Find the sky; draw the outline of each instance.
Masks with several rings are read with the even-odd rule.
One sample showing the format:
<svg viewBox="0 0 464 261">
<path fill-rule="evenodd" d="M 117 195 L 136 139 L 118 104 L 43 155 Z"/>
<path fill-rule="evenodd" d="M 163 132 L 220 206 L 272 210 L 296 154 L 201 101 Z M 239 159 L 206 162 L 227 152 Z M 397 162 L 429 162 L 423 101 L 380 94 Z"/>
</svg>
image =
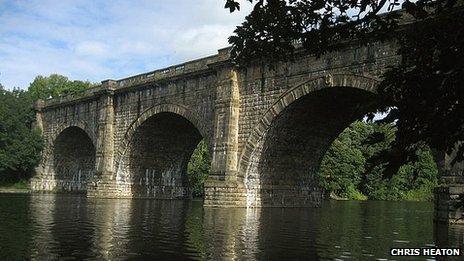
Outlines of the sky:
<svg viewBox="0 0 464 261">
<path fill-rule="evenodd" d="M 216 54 L 218 49 L 228 46 L 227 39 L 241 22 L 252 7 L 245 1 L 242 2 L 242 11 L 231 14 L 223 8 L 225 0 L 88 0 L 0 0 L 0 83 L 8 89 L 16 87 L 27 88 L 36 75 L 63 74 L 74 80 L 88 80 L 92 82 L 99 82 L 106 79 L 119 79 L 169 66 L 205 56 Z"/>
</svg>

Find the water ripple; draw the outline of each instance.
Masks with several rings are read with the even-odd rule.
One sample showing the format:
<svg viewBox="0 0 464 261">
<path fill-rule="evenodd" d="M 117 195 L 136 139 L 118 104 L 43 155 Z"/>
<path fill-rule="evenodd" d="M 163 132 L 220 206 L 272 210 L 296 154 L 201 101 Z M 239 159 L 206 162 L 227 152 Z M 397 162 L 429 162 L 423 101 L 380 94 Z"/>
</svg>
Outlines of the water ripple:
<svg viewBox="0 0 464 261">
<path fill-rule="evenodd" d="M 315 209 L 245 209 L 235 208 L 225 209 L 203 208 L 201 201 L 109 200 L 88 199 L 80 196 L 54 195 L 32 195 L 22 196 L 0 195 L 0 252 L 3 257 L 14 260 L 28 259 L 39 260 L 116 260 L 139 259 L 188 260 L 264 260 L 272 259 L 315 260 L 384 260 L 391 259 L 389 253 L 390 247 L 453 246 L 462 247 L 463 230 L 436 230 L 434 234 L 432 218 L 433 210 L 431 203 L 375 202 L 324 202 L 323 208 Z"/>
</svg>

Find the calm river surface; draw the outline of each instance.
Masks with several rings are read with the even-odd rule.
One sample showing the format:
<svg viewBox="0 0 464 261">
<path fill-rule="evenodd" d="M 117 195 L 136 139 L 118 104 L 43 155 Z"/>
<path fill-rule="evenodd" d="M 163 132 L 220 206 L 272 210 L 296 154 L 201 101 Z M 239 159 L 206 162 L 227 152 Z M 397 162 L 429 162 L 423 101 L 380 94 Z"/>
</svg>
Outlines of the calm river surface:
<svg viewBox="0 0 464 261">
<path fill-rule="evenodd" d="M 0 260 L 44 260 L 125 260 L 129 259 L 170 260 L 192 259 L 197 260 L 279 260 L 340 260 L 347 259 L 358 260 L 393 259 L 389 255 L 390 247 L 463 246 L 464 227 L 434 228 L 432 219 L 433 207 L 431 203 L 366 201 L 367 202 L 345 201 L 341 202 L 325 201 L 322 208 L 312 209 L 295 208 L 237 209 L 225 209 L 203 208 L 201 201 L 183 201 L 88 199 L 83 196 L 69 195 L 38 195 L 0 194 Z"/>
</svg>

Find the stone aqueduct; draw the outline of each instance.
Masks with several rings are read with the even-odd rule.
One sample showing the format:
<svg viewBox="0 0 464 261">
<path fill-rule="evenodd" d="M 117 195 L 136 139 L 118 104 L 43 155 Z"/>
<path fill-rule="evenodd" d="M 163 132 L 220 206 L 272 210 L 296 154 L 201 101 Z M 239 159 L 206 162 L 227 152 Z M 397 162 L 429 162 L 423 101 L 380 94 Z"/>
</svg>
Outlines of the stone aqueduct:
<svg viewBox="0 0 464 261">
<path fill-rule="evenodd" d="M 352 122 L 376 106 L 376 87 L 379 78 L 386 69 L 400 60 L 393 43 L 373 42 L 365 46 L 348 45 L 342 50 L 327 54 L 318 59 L 301 51 L 292 62 L 276 64 L 273 69 L 257 65 L 238 69 L 230 62 L 229 49 L 221 49 L 216 55 L 155 71 L 119 80 L 108 80 L 78 96 L 70 96 L 39 102 L 37 106 L 37 126 L 42 129 L 46 144 L 41 162 L 31 183 L 32 190 L 41 191 L 85 191 L 89 197 L 184 198 L 190 196 L 186 183 L 186 167 L 192 152 L 202 137 L 208 141 L 213 156 L 210 176 L 205 186 L 205 206 L 303 206 L 317 204 L 320 193 L 312 179 L 325 152 L 337 135 Z"/>
</svg>

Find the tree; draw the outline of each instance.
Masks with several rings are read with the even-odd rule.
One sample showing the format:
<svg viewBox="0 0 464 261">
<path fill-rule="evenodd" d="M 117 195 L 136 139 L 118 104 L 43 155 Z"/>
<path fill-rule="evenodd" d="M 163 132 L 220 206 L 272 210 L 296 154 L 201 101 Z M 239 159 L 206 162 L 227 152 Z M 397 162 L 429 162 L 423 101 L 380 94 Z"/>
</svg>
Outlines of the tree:
<svg viewBox="0 0 464 261">
<path fill-rule="evenodd" d="M 400 64 L 386 72 L 378 91 L 383 102 L 377 111 L 389 113 L 382 122 L 395 124 L 397 133 L 391 147 L 374 160 L 387 162 L 388 166 L 384 173 L 389 179 L 406 162 L 417 157 L 416 150 L 427 145 L 436 150 L 451 152 L 459 141 L 464 140 L 464 89 L 462 85 L 464 78 L 464 23 L 462 1 L 452 0 L 431 0 L 403 1 L 402 12 L 382 12 L 391 11 L 400 6 L 400 0 L 348 0 L 247 0 L 255 4 L 252 11 L 229 39 L 232 46 L 231 56 L 239 67 L 254 61 L 260 61 L 264 63 L 285 62 L 292 59 L 298 42 L 310 53 L 319 56 L 329 51 L 335 50 L 346 44 L 346 38 L 364 45 L 373 39 L 397 41 L 402 59 Z M 235 0 L 227 0 L 225 6 L 232 12 L 240 9 L 240 3 Z M 462 161 L 464 157 L 464 143 L 457 148 L 455 161 Z M 400 29 L 400 21 L 408 14 L 414 23 Z"/>
<path fill-rule="evenodd" d="M 381 0 L 377 1 L 367 0 L 347 1 L 321 0 L 247 0 L 255 4 L 253 10 L 245 19 L 242 25 L 238 26 L 229 40 L 232 45 L 232 57 L 240 64 L 246 64 L 256 59 L 263 60 L 267 62 L 284 61 L 291 59 L 296 47 L 295 43 L 300 43 L 309 51 L 319 56 L 329 51 L 339 48 L 346 39 L 354 39 L 365 40 L 369 37 L 386 38 L 398 25 L 397 20 L 400 16 L 395 11 L 379 16 L 384 9 L 390 10 L 399 5 L 398 0 Z M 239 1 L 227 0 L 225 7 L 233 12 L 241 7 Z"/>
<path fill-rule="evenodd" d="M 459 141 L 464 140 L 464 89 L 462 85 L 464 78 L 464 33 L 462 29 L 464 25 L 464 19 L 461 13 L 451 12 L 447 13 L 440 13 L 435 16 L 427 18 L 412 27 L 407 28 L 398 40 L 401 47 L 399 51 L 402 57 L 402 63 L 385 74 L 379 89 L 379 94 L 384 100 L 384 111 L 389 103 L 395 106 L 384 121 L 389 122 L 395 122 L 398 129 L 396 140 L 388 158 L 393 158 L 394 154 L 405 155 L 396 162 L 397 166 L 405 162 L 406 157 L 415 157 L 414 151 L 425 143 L 436 150 L 451 152 Z M 463 161 L 464 147 L 462 143 L 458 148 L 458 152 L 455 161 Z"/>
<path fill-rule="evenodd" d="M 187 166 L 187 174 L 189 187 L 192 191 L 192 195 L 195 197 L 200 197 L 204 196 L 204 184 L 209 174 L 211 163 L 211 157 L 209 152 L 207 143 L 203 139 L 197 146 L 193 153 L 189 162 Z"/>
<path fill-rule="evenodd" d="M 34 100 L 41 99 L 56 98 L 63 95 L 76 94 L 85 90 L 93 86 L 93 84 L 88 81 L 81 81 L 77 80 L 71 81 L 65 76 L 60 75 L 56 74 L 52 74 L 47 77 L 41 76 L 37 76 L 29 86 L 28 90 L 30 94 Z"/>
<path fill-rule="evenodd" d="M 342 197 L 354 198 L 354 194 L 361 182 L 363 174 L 365 170 L 366 159 L 361 151 L 360 140 L 357 136 L 361 133 L 357 131 L 356 125 L 352 125 L 339 135 L 339 136 L 332 144 L 322 161 L 317 177 L 319 186 L 327 191 Z"/>
<path fill-rule="evenodd" d="M 21 179 L 29 177 L 40 158 L 40 153 L 43 147 L 43 143 L 40 131 L 31 127 L 35 117 L 32 105 L 32 100 L 30 95 L 24 91 L 16 89 L 12 91 L 6 91 L 0 84 L 0 180 L 5 181 L 17 181 Z"/>
<path fill-rule="evenodd" d="M 70 81 L 67 77 L 57 74 L 53 74 L 47 77 L 37 76 L 30 85 L 27 91 L 16 89 L 12 91 L 7 91 L 0 84 L 0 180 L 13 182 L 30 177 L 34 168 L 40 160 L 40 153 L 43 148 L 44 144 L 40 131 L 32 126 L 35 119 L 35 113 L 33 107 L 34 102 L 38 99 L 46 99 L 50 97 L 56 98 L 62 95 L 71 94 L 76 94 L 92 86 L 91 82 L 85 81 Z"/>
<path fill-rule="evenodd" d="M 413 200 L 430 200 L 432 196 L 432 190 L 437 184 L 438 171 L 436 165 L 429 149 L 422 148 L 415 151 L 416 159 L 409 161 L 402 165 L 391 179 L 385 180 L 382 176 L 386 166 L 383 162 L 373 166 L 370 159 L 391 146 L 395 138 L 396 128 L 391 124 L 384 124 L 356 121 L 343 131 L 332 144 L 322 161 L 320 169 L 317 175 L 318 185 L 333 195 L 354 199 L 400 200 L 404 199 Z M 367 141 L 374 132 L 382 133 L 386 138 L 382 142 L 374 143 Z"/>
</svg>

